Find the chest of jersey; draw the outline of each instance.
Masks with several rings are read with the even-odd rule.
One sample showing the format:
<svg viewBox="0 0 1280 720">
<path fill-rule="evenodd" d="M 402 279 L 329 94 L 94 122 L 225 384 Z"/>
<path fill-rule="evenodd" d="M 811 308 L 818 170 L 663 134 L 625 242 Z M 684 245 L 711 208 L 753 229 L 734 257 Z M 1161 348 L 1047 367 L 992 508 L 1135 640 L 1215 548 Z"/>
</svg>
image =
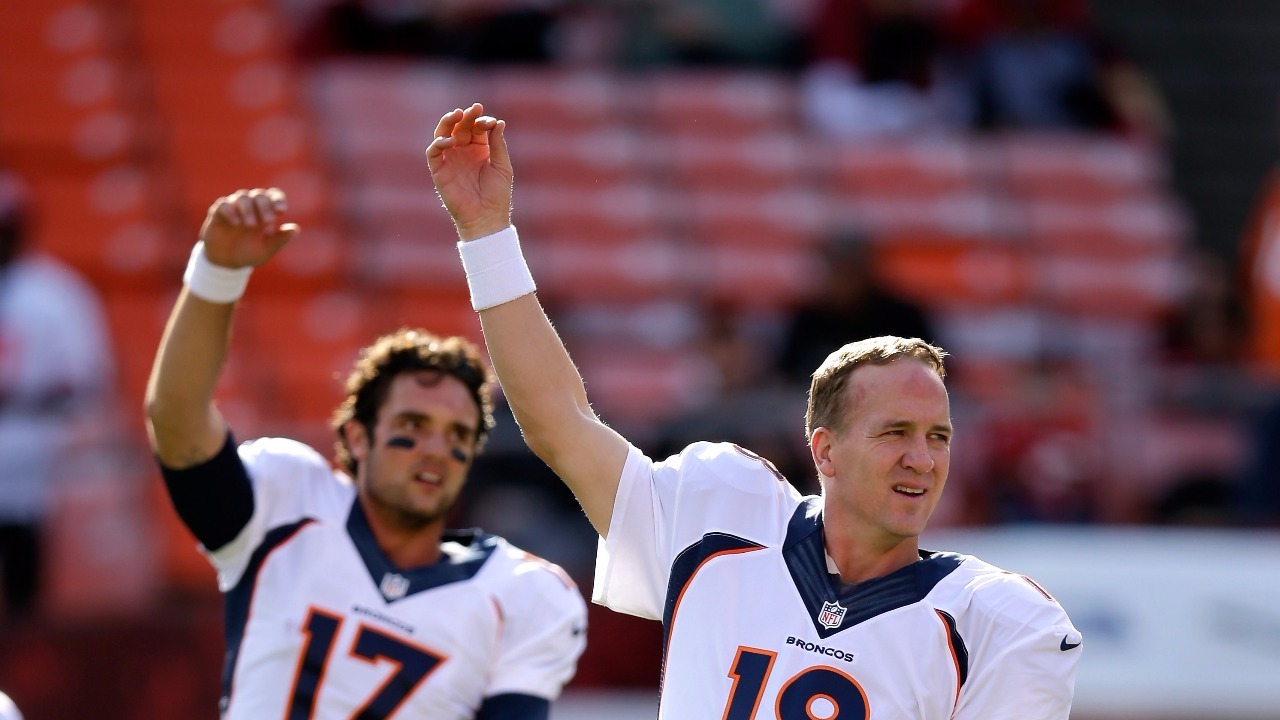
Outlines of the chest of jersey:
<svg viewBox="0 0 1280 720">
<path fill-rule="evenodd" d="M 845 612 L 856 613 L 857 608 L 825 608 L 816 619 L 803 601 L 779 551 L 767 548 L 756 551 L 715 557 L 703 564 L 683 588 L 669 623 L 661 718 L 721 717 L 725 720 L 868 720 L 945 720 L 953 711 L 961 677 L 945 618 L 925 603 L 915 602 L 878 614 L 823 638 L 817 629 L 824 623 L 837 624 Z"/>
<path fill-rule="evenodd" d="M 301 529 L 293 538 L 269 551 L 258 564 L 243 619 L 228 611 L 229 643 L 237 640 L 233 625 L 242 622 L 239 651 L 232 676 L 227 720 L 258 718 L 415 718 L 448 719 L 472 717 L 483 694 L 501 624 L 494 602 L 476 579 L 450 583 L 387 600 L 343 528 L 318 523 Z M 395 577 L 381 583 L 395 595 Z"/>
</svg>

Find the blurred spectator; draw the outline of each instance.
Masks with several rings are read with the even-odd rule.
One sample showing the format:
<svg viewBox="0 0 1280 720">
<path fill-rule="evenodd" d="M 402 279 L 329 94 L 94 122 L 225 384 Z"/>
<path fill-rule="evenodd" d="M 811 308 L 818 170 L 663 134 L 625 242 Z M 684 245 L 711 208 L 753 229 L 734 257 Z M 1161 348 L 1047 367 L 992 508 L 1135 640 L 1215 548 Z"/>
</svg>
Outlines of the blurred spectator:
<svg viewBox="0 0 1280 720">
<path fill-rule="evenodd" d="M 1264 182 L 1259 192 L 1239 251 L 1240 265 L 1239 286 L 1245 289 L 1249 326 L 1247 349 L 1248 358 L 1259 375 L 1280 384 L 1280 169 L 1275 169 Z"/>
<path fill-rule="evenodd" d="M 795 14 L 788 6 L 794 4 L 773 0 L 608 0 L 620 26 L 618 54 L 622 65 L 632 67 L 665 66 L 726 66 L 788 67 L 795 64 L 800 35 Z"/>
<path fill-rule="evenodd" d="M 784 383 L 775 363 L 776 332 L 772 334 L 769 319 L 754 316 L 725 305 L 715 304 L 704 313 L 704 328 L 691 349 L 704 365 L 699 386 L 705 393 L 696 398 L 694 408 L 662 424 L 654 448 L 647 448 L 655 456 L 667 456 L 678 453 L 691 443 L 706 440 L 730 442 L 749 448 L 771 462 L 796 486 L 807 492 L 818 492 L 816 474 L 803 436 L 796 432 L 794 419 L 804 413 L 804 398 Z"/>
<path fill-rule="evenodd" d="M 972 80 L 972 124 L 981 129 L 1005 129 L 1097 131 L 1129 131 L 1160 139 L 1168 134 L 1168 115 L 1152 83 L 1096 28 L 1085 0 L 962 0 L 948 21 L 952 46 L 971 57 L 968 62 Z"/>
<path fill-rule="evenodd" d="M 791 316 L 785 333 L 778 365 L 786 379 L 808 387 L 811 372 L 832 352 L 848 342 L 884 335 L 894 335 L 937 342 L 930 320 L 923 309 L 907 298 L 901 297 L 882 285 L 875 274 L 869 245 L 870 239 L 858 231 L 838 230 L 832 234 L 820 255 L 821 276 L 814 281 L 814 296 Z"/>
<path fill-rule="evenodd" d="M 954 83 L 949 82 L 940 59 L 943 36 L 936 12 L 919 0 L 822 0 L 808 35 L 810 55 L 801 83 L 805 111 L 811 124 L 822 130 L 848 136 L 900 133 L 957 126 L 962 119 L 956 107 Z"/>
<path fill-rule="evenodd" d="M 1158 525 L 1175 525 L 1201 527 L 1225 527 L 1234 525 L 1236 515 L 1232 503 L 1234 487 L 1217 475 L 1193 475 L 1175 484 L 1155 500 L 1151 520 Z"/>
<path fill-rule="evenodd" d="M 464 487 L 450 522 L 452 527 L 481 527 L 504 538 L 536 556 L 550 559 L 571 575 L 581 588 L 590 588 L 594 569 L 596 533 L 587 521 L 571 492 L 525 444 L 510 409 L 499 396 L 494 402 L 495 427 L 486 440 L 485 452 L 477 457 L 470 472 L 471 480 Z M 556 528 L 556 532 L 548 533 L 546 528 Z"/>
<path fill-rule="evenodd" d="M 1157 486 L 1152 489 L 1151 519 L 1160 524 L 1226 524 L 1233 516 L 1232 497 L 1237 493 L 1245 448 L 1240 438 L 1248 433 L 1247 413 L 1256 396 L 1256 384 L 1241 370 L 1247 341 L 1247 320 L 1243 300 L 1228 264 L 1222 258 L 1202 250 L 1188 258 L 1188 278 L 1181 298 L 1162 319 L 1159 363 L 1150 376 L 1156 380 L 1147 418 L 1151 442 L 1163 447 L 1158 455 L 1167 460 L 1176 457 L 1155 480 Z"/>
<path fill-rule="evenodd" d="M 1200 252 L 1191 259 L 1189 283 L 1184 297 L 1162 320 L 1162 346 L 1165 361 L 1180 364 L 1234 366 L 1243 359 L 1247 334 L 1247 316 L 1228 264 L 1221 258 L 1206 252 Z"/>
<path fill-rule="evenodd" d="M 1240 262 L 1239 285 L 1245 290 L 1248 319 L 1247 360 L 1253 376 L 1262 386 L 1252 425 L 1253 450 L 1243 489 L 1242 510 L 1249 521 L 1280 525 L 1280 474 L 1274 460 L 1275 451 L 1280 445 L 1280 170 L 1273 170 L 1260 189 L 1239 252 Z"/>
<path fill-rule="evenodd" d="M 318 12 L 300 39 L 300 53 L 309 57 L 339 54 L 453 58 L 471 63 L 542 63 L 553 57 L 552 38 L 561 4 L 558 0 L 484 0 L 469 2 L 458 0 L 435 0 L 428 2 L 413 0 L 336 0 Z"/>
<path fill-rule="evenodd" d="M 33 611 L 38 598 L 44 554 L 43 532 L 53 507 L 56 482 L 71 453 L 101 429 L 100 405 L 111 385 L 111 356 L 103 310 L 95 291 L 72 270 L 51 257 L 24 250 L 32 208 L 25 186 L 15 175 L 0 170 L 0 469 L 0 582 L 3 586 L 4 611 L 11 619 Z"/>
<path fill-rule="evenodd" d="M 964 500 L 968 520 L 993 524 L 1032 522 L 1075 523 L 1099 521 L 1110 508 L 1103 508 L 1104 463 L 1098 413 L 1101 407 L 1096 386 L 1088 380 L 1085 367 L 1071 360 L 1046 358 L 1020 366 L 1010 366 L 1007 370 L 1008 395 L 1005 402 L 990 408 L 980 427 L 983 484 L 968 488 Z"/>
</svg>

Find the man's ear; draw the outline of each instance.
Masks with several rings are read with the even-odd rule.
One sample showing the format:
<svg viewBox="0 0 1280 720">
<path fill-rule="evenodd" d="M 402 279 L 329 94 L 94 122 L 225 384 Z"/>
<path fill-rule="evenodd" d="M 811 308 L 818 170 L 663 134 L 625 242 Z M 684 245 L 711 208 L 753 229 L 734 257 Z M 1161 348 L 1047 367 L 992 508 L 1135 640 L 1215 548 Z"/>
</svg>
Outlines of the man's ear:
<svg viewBox="0 0 1280 720">
<path fill-rule="evenodd" d="M 834 477 L 835 473 L 834 462 L 831 455 L 833 435 L 830 430 L 824 427 L 814 429 L 810 439 L 811 454 L 816 468 L 823 477 Z"/>
<path fill-rule="evenodd" d="M 343 434 L 346 439 L 349 453 L 358 463 L 363 463 L 368 456 L 371 439 L 364 424 L 352 418 L 342 425 Z"/>
</svg>

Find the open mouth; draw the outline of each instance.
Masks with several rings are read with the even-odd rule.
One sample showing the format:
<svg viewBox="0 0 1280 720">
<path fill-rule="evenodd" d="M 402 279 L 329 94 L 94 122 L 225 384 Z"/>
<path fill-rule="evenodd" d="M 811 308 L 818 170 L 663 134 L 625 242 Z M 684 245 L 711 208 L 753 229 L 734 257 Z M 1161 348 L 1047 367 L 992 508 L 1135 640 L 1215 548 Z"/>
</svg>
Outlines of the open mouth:
<svg viewBox="0 0 1280 720">
<path fill-rule="evenodd" d="M 926 492 L 926 490 L 922 488 L 913 488 L 903 485 L 897 485 L 893 487 L 893 491 L 898 494 L 910 497 L 922 497 Z"/>
</svg>

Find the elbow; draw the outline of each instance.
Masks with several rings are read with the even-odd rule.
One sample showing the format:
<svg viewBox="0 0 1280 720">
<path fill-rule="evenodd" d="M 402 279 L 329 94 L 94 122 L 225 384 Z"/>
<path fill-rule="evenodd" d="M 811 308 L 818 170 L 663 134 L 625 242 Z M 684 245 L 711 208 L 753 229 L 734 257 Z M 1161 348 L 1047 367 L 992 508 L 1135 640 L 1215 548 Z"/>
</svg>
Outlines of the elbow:
<svg viewBox="0 0 1280 720">
<path fill-rule="evenodd" d="M 600 423 L 598 419 L 589 407 L 574 406 L 566 412 L 555 416 L 523 415 L 517 412 L 515 416 L 525 443 L 535 455 L 555 471 L 559 466 L 559 458 L 571 453 L 587 438 L 592 437 L 591 427 Z"/>
<path fill-rule="evenodd" d="M 163 406 L 153 392 L 148 391 L 145 396 L 143 402 L 143 415 L 149 425 L 155 425 L 159 419 L 163 417 L 164 411 Z"/>
<path fill-rule="evenodd" d="M 550 467 L 555 468 L 555 459 L 558 454 L 559 441 L 553 433 L 543 432 L 520 423 L 521 433 L 527 447 L 541 460 Z"/>
<path fill-rule="evenodd" d="M 174 416 L 172 400 L 167 401 L 163 394 L 153 387 L 148 387 L 143 400 L 143 409 L 144 417 L 151 425 L 163 424 L 166 419 Z"/>
</svg>

